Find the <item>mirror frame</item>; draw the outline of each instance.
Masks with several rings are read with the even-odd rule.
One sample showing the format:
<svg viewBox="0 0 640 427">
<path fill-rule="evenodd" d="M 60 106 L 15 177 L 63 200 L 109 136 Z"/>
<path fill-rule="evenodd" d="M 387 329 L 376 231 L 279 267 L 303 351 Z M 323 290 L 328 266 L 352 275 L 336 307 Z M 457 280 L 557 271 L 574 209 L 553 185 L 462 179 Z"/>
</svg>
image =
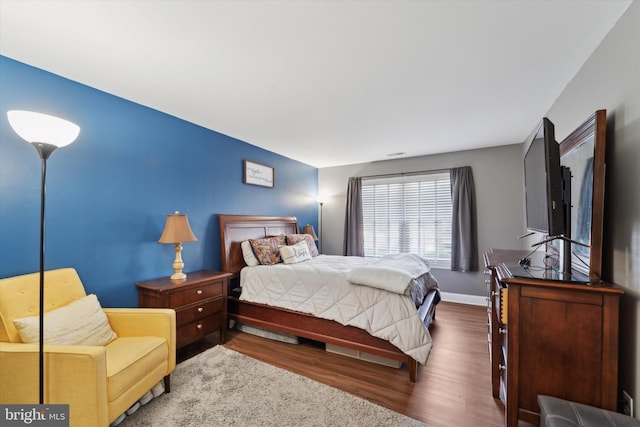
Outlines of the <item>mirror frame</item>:
<svg viewBox="0 0 640 427">
<path fill-rule="evenodd" d="M 606 143 L 606 110 L 597 110 L 560 143 L 560 153 L 562 162 L 562 156 L 593 138 L 594 142 L 593 180 L 591 232 L 588 276 L 591 282 L 601 281 L 602 272 L 603 250 L 604 195 L 605 191 L 605 173 L 606 165 L 605 161 Z M 571 259 L 572 268 L 587 274 L 587 269 L 581 260 L 576 260 L 576 255 L 572 254 Z"/>
</svg>

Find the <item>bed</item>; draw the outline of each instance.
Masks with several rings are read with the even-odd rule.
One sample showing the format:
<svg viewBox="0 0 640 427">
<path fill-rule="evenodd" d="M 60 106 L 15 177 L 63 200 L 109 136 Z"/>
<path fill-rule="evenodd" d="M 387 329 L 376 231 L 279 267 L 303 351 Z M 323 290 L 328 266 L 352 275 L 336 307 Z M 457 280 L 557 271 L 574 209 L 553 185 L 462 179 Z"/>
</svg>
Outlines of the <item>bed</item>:
<svg viewBox="0 0 640 427">
<path fill-rule="evenodd" d="M 417 381 L 418 360 L 387 340 L 373 335 L 360 327 L 346 325 L 339 322 L 300 311 L 247 300 L 236 291 L 230 294 L 228 300 L 228 312 L 229 318 L 242 323 L 280 332 L 354 350 L 405 363 L 409 369 L 409 377 L 412 382 Z M 285 217 L 218 214 L 221 244 L 222 270 L 232 274 L 230 290 L 239 289 L 241 270 L 246 266 L 241 247 L 243 241 L 281 235 L 298 234 L 298 223 L 296 217 Z M 414 312 L 412 322 L 418 321 L 422 329 L 428 334 L 428 328 L 435 315 L 435 308 L 440 299 L 438 289 L 435 285 L 425 292 Z M 335 257 L 320 255 L 318 259 L 324 258 L 334 262 L 339 262 L 339 258 L 354 258 L 352 257 Z M 422 355 L 417 357 L 423 363 L 425 359 Z"/>
</svg>

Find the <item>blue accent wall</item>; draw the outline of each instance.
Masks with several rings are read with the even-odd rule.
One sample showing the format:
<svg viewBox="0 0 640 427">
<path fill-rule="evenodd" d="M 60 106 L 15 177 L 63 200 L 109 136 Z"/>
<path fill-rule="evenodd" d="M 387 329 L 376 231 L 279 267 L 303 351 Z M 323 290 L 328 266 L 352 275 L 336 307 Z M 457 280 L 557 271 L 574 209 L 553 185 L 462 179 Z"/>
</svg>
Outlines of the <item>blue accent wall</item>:
<svg viewBox="0 0 640 427">
<path fill-rule="evenodd" d="M 74 144 L 55 150 L 47 162 L 45 269 L 76 267 L 88 293 L 95 293 L 104 307 L 134 307 L 138 304 L 135 282 L 170 275 L 175 252 L 172 245 L 158 245 L 167 214 L 177 211 L 187 214 L 197 242 L 183 243 L 184 272 L 221 268 L 218 213 L 297 216 L 301 228 L 306 223 L 317 225 L 318 172 L 316 168 L 152 109 L 7 58 L 0 55 L 0 278 L 34 272 L 39 270 L 39 237 L 41 161 L 37 152 L 11 129 L 6 114 L 7 110 L 20 109 L 46 113 L 72 121 L 82 128 Z M 243 159 L 274 166 L 275 170 L 275 189 L 243 184 Z"/>
</svg>

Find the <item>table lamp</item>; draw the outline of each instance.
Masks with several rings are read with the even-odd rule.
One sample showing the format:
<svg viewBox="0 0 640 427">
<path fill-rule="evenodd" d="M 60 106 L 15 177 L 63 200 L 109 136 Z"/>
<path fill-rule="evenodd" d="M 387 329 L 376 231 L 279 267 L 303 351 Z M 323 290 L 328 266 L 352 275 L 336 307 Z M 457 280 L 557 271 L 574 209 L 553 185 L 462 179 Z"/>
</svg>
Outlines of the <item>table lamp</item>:
<svg viewBox="0 0 640 427">
<path fill-rule="evenodd" d="M 164 244 L 175 244 L 175 259 L 173 263 L 173 268 L 175 273 L 170 276 L 171 281 L 184 281 L 188 275 L 182 272 L 184 265 L 181 255 L 183 242 L 190 242 L 198 240 L 191 230 L 186 213 L 182 214 L 177 211 L 173 214 L 167 215 L 165 227 L 163 232 L 158 242 Z"/>
</svg>

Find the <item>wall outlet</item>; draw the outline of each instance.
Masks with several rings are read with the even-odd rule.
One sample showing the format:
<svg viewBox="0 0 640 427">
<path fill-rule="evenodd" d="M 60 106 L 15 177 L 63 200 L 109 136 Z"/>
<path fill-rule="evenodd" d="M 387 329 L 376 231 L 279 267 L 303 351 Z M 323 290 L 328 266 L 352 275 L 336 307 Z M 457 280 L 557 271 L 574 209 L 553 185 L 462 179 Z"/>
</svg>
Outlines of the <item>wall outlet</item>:
<svg viewBox="0 0 640 427">
<path fill-rule="evenodd" d="M 622 409 L 624 414 L 629 415 L 627 416 L 633 417 L 633 400 L 630 395 L 626 392 L 622 390 L 623 402 Z"/>
</svg>

